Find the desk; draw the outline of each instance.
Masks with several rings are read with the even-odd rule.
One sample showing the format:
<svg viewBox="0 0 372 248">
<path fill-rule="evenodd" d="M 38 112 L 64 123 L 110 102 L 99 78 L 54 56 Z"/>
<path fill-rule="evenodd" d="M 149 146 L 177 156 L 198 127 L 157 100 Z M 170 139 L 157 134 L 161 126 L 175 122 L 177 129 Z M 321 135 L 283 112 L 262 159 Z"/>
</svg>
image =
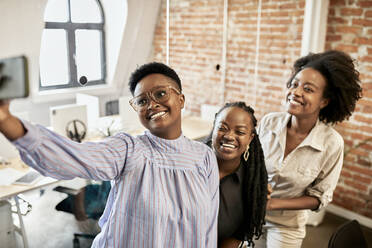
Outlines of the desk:
<svg viewBox="0 0 372 248">
<path fill-rule="evenodd" d="M 182 131 L 185 136 L 191 139 L 197 140 L 206 136 L 210 133 L 213 127 L 213 123 L 209 121 L 201 119 L 200 117 L 186 116 L 182 118 Z"/>
<path fill-rule="evenodd" d="M 0 200 L 1 200 L 13 197 L 19 194 L 47 186 L 54 183 L 58 182 L 58 180 L 49 177 L 45 177 L 31 185 L 0 185 Z M 12 168 L 25 173 L 27 172 L 29 167 L 22 162 L 19 158 L 15 158 L 10 160 L 10 164 L 6 165 L 1 165 L 0 168 Z"/>
<path fill-rule="evenodd" d="M 13 197 L 16 204 L 17 212 L 16 211 L 19 221 L 20 227 L 15 226 L 15 230 L 21 234 L 23 241 L 24 247 L 26 248 L 28 247 L 28 243 L 24 225 L 20 209 L 18 195 L 26 192 L 44 187 L 54 183 L 58 182 L 58 180 L 48 177 L 44 177 L 33 185 L 0 185 L 0 201 L 8 199 Z M 28 166 L 23 163 L 19 158 L 15 158 L 11 160 L 10 159 L 10 163 L 6 165 L 1 165 L 0 168 L 6 168 L 6 167 L 15 169 L 21 172 L 27 173 Z M 1 174 L 1 169 L 0 172 Z"/>
</svg>

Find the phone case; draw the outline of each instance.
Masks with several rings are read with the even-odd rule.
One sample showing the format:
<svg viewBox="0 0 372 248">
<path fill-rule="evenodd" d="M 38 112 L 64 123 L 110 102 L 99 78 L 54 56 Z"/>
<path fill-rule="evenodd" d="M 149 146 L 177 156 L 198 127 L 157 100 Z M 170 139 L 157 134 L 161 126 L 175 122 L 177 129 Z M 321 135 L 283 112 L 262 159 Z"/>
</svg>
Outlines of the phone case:
<svg viewBox="0 0 372 248">
<path fill-rule="evenodd" d="M 17 98 L 23 98 L 29 96 L 29 86 L 28 77 L 27 62 L 26 57 L 22 56 L 15 57 L 3 59 L 0 59 L 0 100 L 10 99 Z"/>
</svg>

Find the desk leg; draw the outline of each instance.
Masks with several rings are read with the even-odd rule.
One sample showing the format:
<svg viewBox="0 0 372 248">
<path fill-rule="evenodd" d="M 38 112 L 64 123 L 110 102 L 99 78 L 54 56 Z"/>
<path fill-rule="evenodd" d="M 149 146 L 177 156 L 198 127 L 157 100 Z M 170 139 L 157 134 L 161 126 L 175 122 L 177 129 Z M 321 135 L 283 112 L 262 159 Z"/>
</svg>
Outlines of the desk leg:
<svg viewBox="0 0 372 248">
<path fill-rule="evenodd" d="M 28 248 L 28 242 L 24 225 L 19 204 L 19 201 L 17 196 L 14 196 L 14 199 L 16 203 L 17 213 L 19 220 L 22 238 L 23 240 L 24 248 Z"/>
</svg>

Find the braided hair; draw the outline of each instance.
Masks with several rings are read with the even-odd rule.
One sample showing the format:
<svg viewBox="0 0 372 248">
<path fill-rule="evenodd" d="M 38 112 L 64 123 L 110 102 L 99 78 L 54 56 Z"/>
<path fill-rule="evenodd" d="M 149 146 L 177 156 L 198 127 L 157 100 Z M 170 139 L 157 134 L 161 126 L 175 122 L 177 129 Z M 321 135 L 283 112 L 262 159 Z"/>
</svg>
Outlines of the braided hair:
<svg viewBox="0 0 372 248">
<path fill-rule="evenodd" d="M 261 145 L 260 141 L 255 128 L 257 125 L 257 121 L 254 115 L 254 110 L 243 102 L 233 102 L 231 103 L 227 103 L 216 113 L 216 117 L 225 109 L 235 107 L 240 108 L 249 113 L 253 126 L 253 131 L 254 136 L 249 146 L 249 156 L 247 162 L 243 157 L 243 153 L 241 156 L 241 162 L 246 169 L 244 171 L 243 184 L 247 186 L 243 188 L 242 196 L 242 200 L 244 212 L 244 224 L 239 229 L 237 234 L 244 241 L 248 241 L 248 244 L 254 246 L 253 238 L 259 239 L 262 233 L 262 227 L 265 222 L 266 207 L 268 190 L 267 189 L 268 180 L 263 151 Z M 212 137 L 217 118 L 215 118 L 212 131 L 204 142 L 208 145 L 212 147 Z"/>
</svg>

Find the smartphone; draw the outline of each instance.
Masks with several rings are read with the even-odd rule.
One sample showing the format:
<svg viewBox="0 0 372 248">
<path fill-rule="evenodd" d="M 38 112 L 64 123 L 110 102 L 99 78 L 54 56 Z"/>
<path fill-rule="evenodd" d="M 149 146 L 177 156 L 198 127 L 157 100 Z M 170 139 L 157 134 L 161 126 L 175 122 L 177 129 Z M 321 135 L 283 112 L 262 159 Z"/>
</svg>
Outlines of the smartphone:
<svg viewBox="0 0 372 248">
<path fill-rule="evenodd" d="M 26 57 L 22 56 L 15 57 L 8 58 L 0 59 L 0 100 L 3 100 L 17 98 L 26 98 L 29 94 L 29 84 L 28 77 L 27 62 Z"/>
<path fill-rule="evenodd" d="M 25 185 L 29 185 L 33 184 L 42 178 L 42 176 L 39 172 L 32 170 L 31 170 L 21 177 L 12 183 L 14 184 Z"/>
</svg>

